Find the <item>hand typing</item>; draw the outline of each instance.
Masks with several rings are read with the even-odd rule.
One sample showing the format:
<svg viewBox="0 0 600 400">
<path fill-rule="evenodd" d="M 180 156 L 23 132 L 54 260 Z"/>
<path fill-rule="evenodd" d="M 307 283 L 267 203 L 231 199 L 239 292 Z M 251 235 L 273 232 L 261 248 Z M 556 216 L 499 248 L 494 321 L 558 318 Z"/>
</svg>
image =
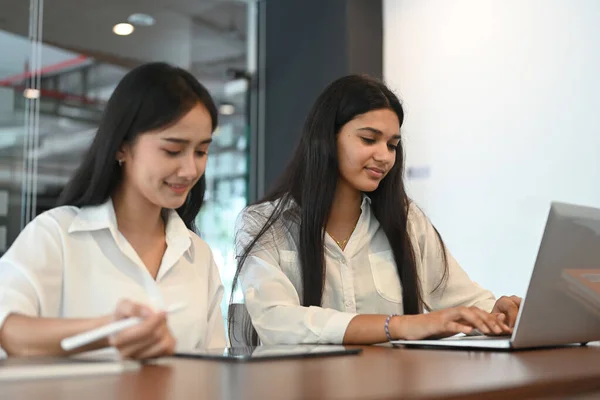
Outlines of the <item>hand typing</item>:
<svg viewBox="0 0 600 400">
<path fill-rule="evenodd" d="M 476 307 L 454 307 L 425 314 L 411 315 L 407 315 L 395 317 L 390 321 L 390 332 L 392 337 L 401 339 L 414 340 L 433 338 L 441 338 L 451 336 L 460 333 L 471 334 L 475 329 L 486 335 L 503 335 L 512 333 L 512 328 L 505 323 L 505 314 L 494 314 L 486 312 Z"/>
</svg>

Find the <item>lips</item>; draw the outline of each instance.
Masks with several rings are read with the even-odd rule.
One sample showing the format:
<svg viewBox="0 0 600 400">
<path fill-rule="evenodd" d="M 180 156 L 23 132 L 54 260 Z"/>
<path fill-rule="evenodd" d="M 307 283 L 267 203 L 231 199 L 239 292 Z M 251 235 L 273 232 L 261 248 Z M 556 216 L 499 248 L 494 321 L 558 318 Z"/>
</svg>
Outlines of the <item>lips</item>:
<svg viewBox="0 0 600 400">
<path fill-rule="evenodd" d="M 383 177 L 385 173 L 385 171 L 381 169 L 373 167 L 369 168 L 365 168 L 370 177 L 376 178 L 378 179 Z"/>
<path fill-rule="evenodd" d="M 182 194 L 186 193 L 190 186 L 189 184 L 176 184 L 166 183 L 166 184 L 171 190 L 177 194 Z"/>
</svg>

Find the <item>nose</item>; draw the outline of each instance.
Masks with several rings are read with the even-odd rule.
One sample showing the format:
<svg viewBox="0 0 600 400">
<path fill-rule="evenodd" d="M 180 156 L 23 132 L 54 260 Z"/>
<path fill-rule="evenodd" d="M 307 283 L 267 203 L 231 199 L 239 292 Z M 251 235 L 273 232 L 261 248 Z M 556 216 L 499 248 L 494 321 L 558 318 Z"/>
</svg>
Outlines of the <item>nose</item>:
<svg viewBox="0 0 600 400">
<path fill-rule="evenodd" d="M 198 165 L 200 161 L 196 159 L 195 154 L 193 153 L 181 158 L 181 162 L 180 167 L 178 172 L 178 176 L 187 180 L 194 180 L 197 178 L 200 169 Z"/>
<path fill-rule="evenodd" d="M 381 163 L 387 165 L 395 160 L 395 152 L 390 150 L 387 142 L 382 141 L 376 145 L 373 154 L 373 158 L 376 162 Z"/>
</svg>

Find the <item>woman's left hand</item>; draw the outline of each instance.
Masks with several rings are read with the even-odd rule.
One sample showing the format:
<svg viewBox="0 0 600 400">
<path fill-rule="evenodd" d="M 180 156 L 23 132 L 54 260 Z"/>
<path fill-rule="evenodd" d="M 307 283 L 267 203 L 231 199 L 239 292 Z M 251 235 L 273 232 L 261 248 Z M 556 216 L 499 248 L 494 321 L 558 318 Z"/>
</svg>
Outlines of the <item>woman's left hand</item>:
<svg viewBox="0 0 600 400">
<path fill-rule="evenodd" d="M 492 314 L 503 314 L 505 317 L 503 322 L 511 328 L 513 328 L 516 322 L 517 317 L 521 302 L 521 298 L 517 296 L 501 296 L 496 302 L 493 308 Z"/>
</svg>

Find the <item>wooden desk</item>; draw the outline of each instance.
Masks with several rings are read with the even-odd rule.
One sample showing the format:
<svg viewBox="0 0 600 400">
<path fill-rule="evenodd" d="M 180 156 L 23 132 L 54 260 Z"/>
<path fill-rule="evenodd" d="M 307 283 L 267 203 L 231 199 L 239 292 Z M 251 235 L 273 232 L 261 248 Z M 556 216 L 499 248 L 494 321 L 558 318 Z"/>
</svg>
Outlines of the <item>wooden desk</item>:
<svg viewBox="0 0 600 400">
<path fill-rule="evenodd" d="M 139 371 L 120 375 L 85 378 L 3 383 L 0 389 L 0 398 L 19 399 L 81 399 L 85 400 L 126 399 L 389 399 L 495 399 L 570 398 L 592 399 L 600 393 L 600 346 L 566 348 L 509 353 L 497 352 L 393 349 L 386 347 L 365 347 L 362 355 L 313 359 L 266 361 L 242 364 L 203 360 L 169 359 L 161 360 L 162 364 L 145 366 Z"/>
</svg>

